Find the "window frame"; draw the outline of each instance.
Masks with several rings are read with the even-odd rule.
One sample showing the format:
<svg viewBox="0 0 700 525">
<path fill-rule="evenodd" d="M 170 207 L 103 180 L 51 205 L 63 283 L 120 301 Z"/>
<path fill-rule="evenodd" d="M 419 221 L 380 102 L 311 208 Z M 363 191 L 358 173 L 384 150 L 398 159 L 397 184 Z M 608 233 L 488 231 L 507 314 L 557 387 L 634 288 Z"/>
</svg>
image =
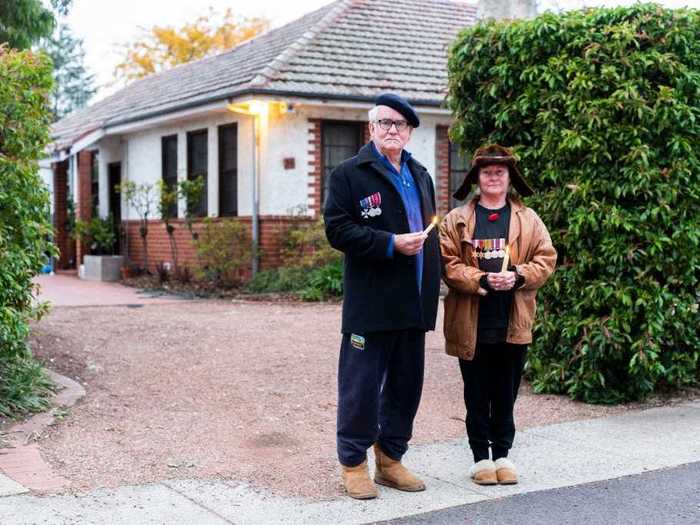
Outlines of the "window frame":
<svg viewBox="0 0 700 525">
<path fill-rule="evenodd" d="M 194 214 L 197 217 L 206 217 L 208 214 L 208 178 L 209 142 L 209 137 L 208 128 L 200 128 L 202 129 L 191 130 L 186 133 L 187 143 L 187 180 L 195 180 L 199 175 L 203 176 L 204 182 L 203 193 L 199 204 Z M 194 157 L 193 152 L 194 142 L 191 138 L 204 135 L 204 150 L 205 160 L 203 173 L 193 174 L 192 162 Z"/>
<path fill-rule="evenodd" d="M 161 164 L 162 162 L 161 177 L 162 183 L 167 187 L 172 190 L 173 186 L 177 189 L 178 183 L 178 154 L 179 138 L 177 134 L 172 134 L 161 137 Z M 168 166 L 166 164 L 167 153 L 166 142 L 170 141 L 173 141 L 175 145 L 174 168 L 174 178 L 167 176 L 166 170 Z M 173 204 L 173 209 L 170 210 L 170 215 L 176 218 L 178 215 L 178 209 L 177 202 Z"/>
<path fill-rule="evenodd" d="M 218 171 L 219 193 L 218 197 L 219 203 L 219 216 L 224 217 L 238 217 L 238 123 L 234 122 L 226 124 L 219 125 L 217 129 L 218 151 Z M 233 145 L 235 154 L 235 169 L 224 171 L 224 157 L 226 150 L 224 143 L 224 131 L 234 129 Z M 233 172 L 231 176 L 233 180 L 232 185 L 234 193 L 233 206 L 232 210 L 225 209 L 224 202 L 223 182 L 227 174 Z"/>
<path fill-rule="evenodd" d="M 321 159 L 321 176 L 319 192 L 320 196 L 319 210 L 323 211 L 327 190 L 327 183 L 330 173 L 326 174 L 326 155 L 325 132 L 327 126 L 338 126 L 340 125 L 355 128 L 358 147 L 358 151 L 363 146 L 364 138 L 364 127 L 368 124 L 364 121 L 348 120 L 325 119 L 321 121 L 320 153 Z"/>
</svg>

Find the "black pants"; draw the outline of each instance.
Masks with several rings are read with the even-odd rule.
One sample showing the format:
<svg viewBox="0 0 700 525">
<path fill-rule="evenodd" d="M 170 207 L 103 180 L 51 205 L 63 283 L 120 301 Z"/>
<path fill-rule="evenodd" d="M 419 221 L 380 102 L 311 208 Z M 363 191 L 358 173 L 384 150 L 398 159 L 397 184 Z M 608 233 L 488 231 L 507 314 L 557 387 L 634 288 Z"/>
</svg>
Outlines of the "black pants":
<svg viewBox="0 0 700 525">
<path fill-rule="evenodd" d="M 424 374 L 424 352 L 425 332 L 412 330 L 364 334 L 364 342 L 359 341 L 351 342 L 351 334 L 344 334 L 340 352 L 338 380 L 337 449 L 340 463 L 346 466 L 355 466 L 366 460 L 366 452 L 376 441 L 389 457 L 399 461 L 407 449 L 412 435 L 413 423 L 420 401 Z"/>
<path fill-rule="evenodd" d="M 476 462 L 489 458 L 490 447 L 493 460 L 505 457 L 512 446 L 515 433 L 513 410 L 519 387 L 522 373 L 526 358 L 527 345 L 501 344 L 477 344 L 475 356 L 472 361 L 459 360 L 464 384 L 464 398 L 467 411 L 466 426 L 469 443 Z"/>
</svg>

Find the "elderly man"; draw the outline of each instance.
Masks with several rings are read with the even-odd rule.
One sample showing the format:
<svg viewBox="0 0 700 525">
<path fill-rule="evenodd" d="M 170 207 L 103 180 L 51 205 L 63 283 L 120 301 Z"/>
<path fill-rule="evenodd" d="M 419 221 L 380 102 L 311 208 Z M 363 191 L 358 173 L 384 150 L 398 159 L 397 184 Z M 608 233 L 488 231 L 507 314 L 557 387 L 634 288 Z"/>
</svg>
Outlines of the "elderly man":
<svg viewBox="0 0 700 525">
<path fill-rule="evenodd" d="M 425 331 L 435 329 L 440 276 L 438 240 L 435 230 L 426 235 L 423 231 L 435 215 L 435 197 L 433 183 L 426 169 L 404 149 L 420 119 L 407 101 L 397 95 L 386 94 L 377 98 L 376 106 L 369 111 L 370 141 L 353 157 L 345 161 L 331 174 L 328 195 L 324 210 L 327 237 L 331 245 L 344 253 L 344 294 L 338 380 L 337 448 L 344 486 L 350 497 L 368 499 L 378 496 L 375 483 L 369 478 L 366 450 L 373 445 L 376 459 L 375 482 L 409 492 L 424 490 L 425 484 L 400 463 L 412 434 L 413 422 L 420 400 L 423 380 Z"/>
<path fill-rule="evenodd" d="M 557 256 L 546 227 L 534 211 L 524 205 L 510 190 L 511 184 L 520 195 L 527 196 L 533 192 L 522 176 L 511 151 L 499 145 L 489 145 L 475 151 L 471 168 L 454 197 L 462 201 L 469 193 L 472 185 L 477 185 L 479 192 L 468 203 L 451 211 L 440 225 L 440 239 L 445 281 L 450 289 L 445 301 L 444 329 L 447 354 L 458 357 L 464 384 L 464 399 L 467 411 L 466 428 L 475 463 L 470 470 L 470 476 L 478 485 L 517 484 L 516 467 L 507 457 L 515 435 L 513 410 L 526 357 L 527 344 L 531 343 L 536 290 L 543 285 L 554 269 Z"/>
</svg>

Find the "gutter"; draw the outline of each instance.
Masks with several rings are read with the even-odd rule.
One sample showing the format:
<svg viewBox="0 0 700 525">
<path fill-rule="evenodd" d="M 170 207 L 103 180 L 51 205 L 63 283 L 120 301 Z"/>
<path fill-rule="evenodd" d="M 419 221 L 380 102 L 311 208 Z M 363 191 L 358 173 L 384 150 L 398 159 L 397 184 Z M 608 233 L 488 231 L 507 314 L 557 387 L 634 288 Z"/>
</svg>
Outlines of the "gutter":
<svg viewBox="0 0 700 525">
<path fill-rule="evenodd" d="M 140 121 L 173 113 L 187 109 L 217 102 L 222 102 L 231 103 L 236 98 L 245 96 L 266 95 L 307 99 L 359 102 L 368 102 L 373 103 L 376 98 L 375 96 L 347 95 L 339 95 L 323 93 L 301 93 L 293 91 L 264 89 L 258 88 L 252 88 L 234 92 L 228 95 L 211 97 L 194 102 L 189 102 L 173 108 L 159 110 L 120 120 L 108 121 L 104 126 L 105 130 L 120 125 Z M 420 106 L 434 107 L 438 108 L 443 107 L 443 103 L 427 99 L 408 99 L 413 105 Z"/>
</svg>

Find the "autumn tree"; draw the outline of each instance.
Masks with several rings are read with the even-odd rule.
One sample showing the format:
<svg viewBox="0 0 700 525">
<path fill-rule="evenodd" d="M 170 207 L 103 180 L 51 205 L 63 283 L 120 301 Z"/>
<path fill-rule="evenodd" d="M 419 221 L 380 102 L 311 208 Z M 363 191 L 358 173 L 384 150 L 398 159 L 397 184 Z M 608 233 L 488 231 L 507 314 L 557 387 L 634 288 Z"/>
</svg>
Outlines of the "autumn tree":
<svg viewBox="0 0 700 525">
<path fill-rule="evenodd" d="M 208 15 L 200 17 L 178 28 L 170 26 L 155 26 L 150 29 L 142 29 L 142 34 L 136 42 L 123 46 L 125 55 L 124 60 L 115 67 L 115 81 L 125 83 L 195 60 L 224 51 L 259 34 L 268 28 L 270 22 L 263 18 L 249 18 L 236 16 L 230 8 L 219 14 L 211 7 Z"/>
</svg>

